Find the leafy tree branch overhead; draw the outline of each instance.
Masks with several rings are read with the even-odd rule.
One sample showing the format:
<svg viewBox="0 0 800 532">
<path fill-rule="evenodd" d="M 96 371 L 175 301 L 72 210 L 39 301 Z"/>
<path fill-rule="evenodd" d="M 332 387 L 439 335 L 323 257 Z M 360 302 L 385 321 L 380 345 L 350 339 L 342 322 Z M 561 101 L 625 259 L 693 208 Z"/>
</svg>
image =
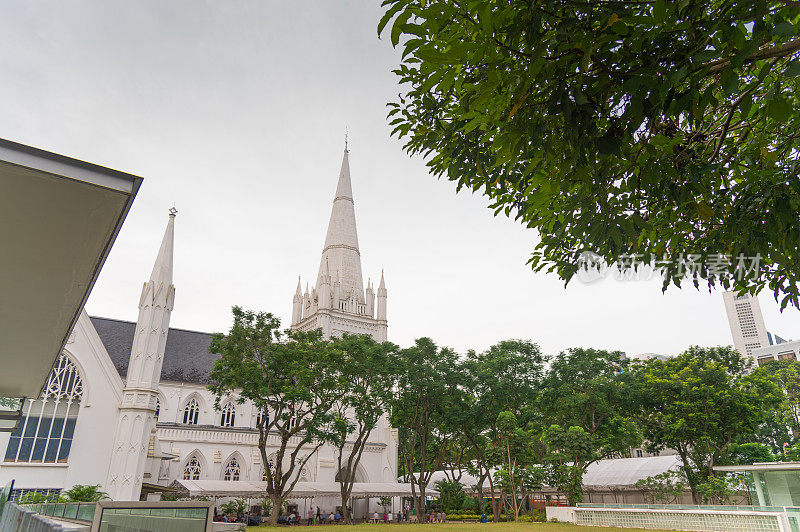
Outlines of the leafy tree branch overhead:
<svg viewBox="0 0 800 532">
<path fill-rule="evenodd" d="M 424 155 L 432 172 L 491 199 L 493 211 L 511 216 L 540 235 L 530 261 L 535 270 L 554 271 L 567 282 L 576 274 L 583 251 L 594 251 L 611 264 L 622 255 L 639 254 L 645 262 L 663 261 L 664 287 L 686 283 L 685 258 L 731 257 L 723 268 L 700 268 L 691 282 L 754 291 L 767 287 L 783 305 L 798 305 L 800 181 L 798 175 L 800 40 L 800 6 L 795 2 L 564 0 L 525 1 L 519 0 L 386 0 L 378 31 L 402 49 L 402 61 L 396 71 L 404 90 L 388 111 L 394 134 L 404 139 L 407 153 Z M 756 275 L 742 275 L 735 270 L 738 256 L 760 257 Z"/>
</svg>

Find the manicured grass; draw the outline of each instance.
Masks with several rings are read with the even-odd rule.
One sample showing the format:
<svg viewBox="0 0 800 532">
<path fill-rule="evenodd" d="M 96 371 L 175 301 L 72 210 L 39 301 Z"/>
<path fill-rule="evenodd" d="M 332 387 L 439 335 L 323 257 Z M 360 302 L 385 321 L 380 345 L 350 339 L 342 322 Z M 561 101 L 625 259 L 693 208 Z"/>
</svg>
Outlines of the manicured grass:
<svg viewBox="0 0 800 532">
<path fill-rule="evenodd" d="M 347 531 L 356 532 L 579 532 L 626 532 L 643 529 L 595 527 L 588 527 L 557 523 L 515 522 L 505 523 L 455 523 L 425 524 L 370 524 L 348 525 L 319 525 L 311 528 L 316 532 L 343 532 Z M 285 527 L 290 530 L 301 529 L 295 532 L 303 532 L 304 525 Z M 271 527 L 262 526 L 258 527 L 248 527 L 248 531 L 253 530 L 263 530 Z M 660 532 L 651 530 L 649 532 Z"/>
</svg>

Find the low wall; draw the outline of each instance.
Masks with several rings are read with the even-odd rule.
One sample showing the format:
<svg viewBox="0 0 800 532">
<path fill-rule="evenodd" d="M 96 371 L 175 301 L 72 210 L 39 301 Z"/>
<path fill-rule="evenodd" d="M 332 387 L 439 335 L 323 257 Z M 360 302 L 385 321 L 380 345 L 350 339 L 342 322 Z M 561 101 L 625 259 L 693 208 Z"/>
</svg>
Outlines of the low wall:
<svg viewBox="0 0 800 532">
<path fill-rule="evenodd" d="M 576 508 L 572 507 L 546 506 L 545 509 L 547 521 L 556 520 L 559 522 L 570 523 L 574 524 L 577 522 L 576 517 Z"/>
<path fill-rule="evenodd" d="M 246 532 L 247 527 L 245 523 L 233 523 L 217 522 L 213 522 L 211 526 L 211 532 Z"/>
<path fill-rule="evenodd" d="M 546 507 L 546 515 L 548 520 L 552 519 L 584 526 L 600 526 L 626 528 L 653 529 L 699 532 L 713 532 L 721 530 L 728 532 L 792 532 L 786 508 L 777 507 L 764 508 L 752 507 L 732 508 L 716 507 L 701 507 L 689 508 L 677 506 L 673 507 L 666 506 L 645 508 L 622 507 L 610 508 L 609 507 Z"/>
</svg>

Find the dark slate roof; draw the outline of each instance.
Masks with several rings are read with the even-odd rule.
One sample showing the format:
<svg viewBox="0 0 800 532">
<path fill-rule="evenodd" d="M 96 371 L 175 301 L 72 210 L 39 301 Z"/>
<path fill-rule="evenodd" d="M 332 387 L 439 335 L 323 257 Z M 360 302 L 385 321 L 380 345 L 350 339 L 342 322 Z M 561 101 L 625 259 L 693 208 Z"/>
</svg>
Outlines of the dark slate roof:
<svg viewBox="0 0 800 532">
<path fill-rule="evenodd" d="M 211 333 L 207 333 L 174 328 L 170 328 L 168 333 L 161 375 L 161 381 L 185 382 L 206 384 L 210 382 L 209 374 L 213 366 L 213 362 L 218 356 L 210 353 L 208 349 L 211 341 Z M 91 316 L 91 321 L 121 377 L 126 377 L 136 324 L 132 322 Z"/>
</svg>

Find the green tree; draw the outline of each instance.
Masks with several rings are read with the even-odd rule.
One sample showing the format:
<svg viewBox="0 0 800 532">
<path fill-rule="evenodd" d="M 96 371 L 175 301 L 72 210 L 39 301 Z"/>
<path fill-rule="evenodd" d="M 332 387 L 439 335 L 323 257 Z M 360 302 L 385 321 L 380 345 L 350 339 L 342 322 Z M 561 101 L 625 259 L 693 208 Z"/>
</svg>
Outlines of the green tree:
<svg viewBox="0 0 800 532">
<path fill-rule="evenodd" d="M 445 347 L 440 348 L 429 338 L 416 339 L 414 346 L 400 350 L 398 358 L 399 372 L 397 390 L 391 401 L 391 417 L 393 424 L 400 432 L 399 452 L 404 471 L 412 486 L 412 497 L 418 515 L 426 509 L 426 489 L 434 472 L 440 468 L 447 448 L 447 442 L 454 430 L 455 417 L 450 415 L 456 411 L 461 395 L 458 387 L 461 380 L 457 356 L 453 350 Z"/>
<path fill-rule="evenodd" d="M 331 349 L 335 352 L 337 372 L 339 379 L 339 397 L 335 404 L 335 416 L 333 427 L 338 469 L 337 480 L 340 486 L 342 514 L 345 523 L 352 522 L 348 503 L 356 477 L 356 471 L 370 434 L 382 416 L 388 412 L 388 406 L 392 396 L 397 370 L 397 346 L 389 342 L 379 343 L 367 335 L 354 335 L 346 334 L 341 338 L 334 338 L 331 342 Z"/>
<path fill-rule="evenodd" d="M 499 414 L 496 424 L 499 438 L 491 450 L 499 456 L 495 461 L 503 464 L 502 469 L 498 470 L 495 476 L 500 481 L 501 489 L 510 497 L 512 510 L 516 519 L 518 518 L 520 509 L 519 500 L 525 498 L 522 494 L 522 484 L 526 477 L 523 474 L 529 466 L 533 464 L 535 460 L 534 448 L 536 435 L 533 429 L 526 429 L 519 426 L 517 418 L 512 412 L 504 411 Z"/>
<path fill-rule="evenodd" d="M 261 501 L 261 514 L 264 516 L 269 516 L 271 512 L 272 505 L 272 501 L 268 498 L 262 498 Z"/>
<path fill-rule="evenodd" d="M 735 493 L 736 489 L 735 480 L 725 475 L 719 476 L 710 476 L 697 486 L 697 492 L 700 498 L 702 504 L 725 504 L 729 502 L 731 496 Z"/>
<path fill-rule="evenodd" d="M 636 366 L 626 376 L 632 383 L 630 388 L 636 391 L 631 400 L 641 407 L 638 417 L 651 450 L 671 448 L 678 452 L 695 503 L 699 504 L 721 492 L 714 477 L 713 466 L 727 460 L 733 442 L 751 437 L 781 401 L 781 392 L 772 380 L 757 372 L 749 374 L 750 364 L 735 350 L 729 347 L 700 348 L 695 345 L 679 356 L 665 361 L 655 360 Z"/>
<path fill-rule="evenodd" d="M 107 493 L 100 490 L 100 485 L 75 485 L 68 490 L 63 491 L 60 495 L 68 501 L 73 502 L 96 502 L 102 499 L 109 498 Z"/>
<path fill-rule="evenodd" d="M 440 494 L 439 501 L 444 511 L 448 513 L 459 513 L 463 508 L 466 498 L 464 491 L 464 485 L 460 482 L 456 480 L 449 480 L 443 479 L 436 482 L 435 485 Z"/>
<path fill-rule="evenodd" d="M 748 465 L 760 462 L 771 462 L 776 460 L 775 456 L 768 445 L 752 442 L 741 444 L 731 444 L 728 459 L 733 464 L 744 465 Z"/>
<path fill-rule="evenodd" d="M 544 384 L 540 406 L 541 441 L 548 447 L 543 462 L 547 464 L 548 484 L 562 487 L 570 502 L 580 502 L 582 495 L 581 488 L 583 475 L 590 463 L 616 455 L 628 455 L 629 449 L 641 441 L 640 433 L 633 419 L 628 387 L 620 377 L 627 366 L 622 353 L 585 348 L 573 348 L 562 352 L 552 359 Z"/>
<path fill-rule="evenodd" d="M 599 459 L 596 450 L 596 443 L 591 434 L 581 427 L 571 426 L 566 429 L 558 425 L 552 425 L 542 433 L 542 441 L 546 444 L 547 452 L 545 459 L 546 482 L 566 495 L 569 506 L 573 506 L 577 503 L 583 501 L 582 479 L 588 465 Z"/>
<path fill-rule="evenodd" d="M 687 487 L 685 477 L 681 471 L 677 470 L 668 470 L 668 471 L 639 480 L 634 483 L 635 486 L 643 490 L 645 500 L 655 504 L 671 504 L 678 503 L 680 497 L 685 491 Z"/>
<path fill-rule="evenodd" d="M 244 499 L 236 498 L 225 503 L 221 505 L 221 507 L 223 514 L 240 518 L 246 514 L 248 507 L 247 503 Z"/>
<path fill-rule="evenodd" d="M 0 408 L 8 410 L 17 410 L 21 408 L 23 400 L 19 398 L 0 397 Z"/>
<path fill-rule="evenodd" d="M 393 46 L 402 46 L 402 62 L 395 71 L 404 90 L 390 106 L 389 118 L 395 134 L 404 139 L 406 152 L 424 155 L 433 174 L 454 181 L 457 187 L 487 195 L 496 214 L 502 213 L 539 232 L 540 240 L 530 261 L 535 270 L 555 271 L 567 283 L 579 269 L 582 251 L 594 251 L 611 264 L 624 255 L 638 254 L 646 261 L 670 259 L 664 270 L 664 287 L 684 281 L 688 256 L 721 265 L 698 269 L 698 279 L 742 289 L 768 286 L 783 303 L 797 306 L 800 253 L 800 186 L 798 182 L 800 70 L 800 10 L 795 2 L 714 0 L 706 2 L 637 1 L 549 2 L 474 0 L 466 1 L 384 0 L 385 13 L 378 26 L 379 35 L 388 29 Z M 736 269 L 739 255 L 761 257 L 753 278 Z"/>
<path fill-rule="evenodd" d="M 769 419 L 767 431 L 776 452 L 782 452 L 784 444 L 791 444 L 793 439 L 800 436 L 800 362 L 793 360 L 782 360 L 780 361 L 771 361 L 758 368 L 756 372 L 772 378 L 783 392 L 783 399 L 779 407 L 777 415 Z M 789 427 L 790 433 L 785 429 Z"/>
<path fill-rule="evenodd" d="M 529 340 L 518 340 L 510 339 L 499 342 L 483 352 L 470 351 L 462 365 L 463 382 L 466 393 L 454 408 L 453 415 L 459 435 L 470 448 L 468 469 L 478 478 L 477 490 L 479 498 L 483 501 L 483 483 L 488 480 L 494 519 L 499 520 L 500 506 L 495 495 L 494 476 L 490 472 L 504 462 L 503 453 L 493 452 L 500 437 L 500 430 L 497 423 L 502 412 L 510 412 L 521 426 L 528 423 L 541 390 L 544 371 L 544 359 L 538 345 Z M 543 452 L 538 441 L 534 441 L 532 451 L 541 456 Z"/>
<path fill-rule="evenodd" d="M 271 314 L 248 311 L 234 306 L 232 327 L 227 335 L 214 334 L 209 351 L 220 356 L 215 362 L 211 375 L 212 384 L 208 387 L 216 396 L 216 406 L 236 392 L 239 403 L 249 400 L 262 412 L 257 423 L 259 435 L 258 444 L 267 484 L 266 494 L 272 502 L 272 508 L 281 508 L 286 497 L 296 483 L 305 464 L 324 443 L 334 439 L 332 408 L 338 396 L 338 382 L 335 357 L 329 343 L 321 339 L 321 332 L 280 331 L 280 320 Z M 267 454 L 267 435 L 278 438 L 278 448 L 272 461 Z M 278 512 L 271 512 L 270 523 L 277 524 Z"/>
<path fill-rule="evenodd" d="M 57 502 L 58 496 L 46 495 L 41 492 L 37 491 L 30 491 L 23 494 L 18 500 L 19 504 L 37 504 L 51 502 Z"/>
</svg>

